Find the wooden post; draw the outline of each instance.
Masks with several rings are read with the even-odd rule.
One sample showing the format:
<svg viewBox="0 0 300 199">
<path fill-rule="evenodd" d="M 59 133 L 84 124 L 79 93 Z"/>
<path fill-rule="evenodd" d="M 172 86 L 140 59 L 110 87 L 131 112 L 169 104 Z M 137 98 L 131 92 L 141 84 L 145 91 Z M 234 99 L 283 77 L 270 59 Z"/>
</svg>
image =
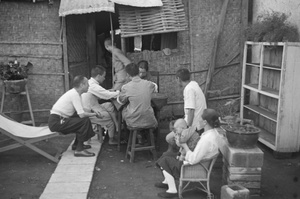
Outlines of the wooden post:
<svg viewBox="0 0 300 199">
<path fill-rule="evenodd" d="M 88 14 L 87 17 L 86 35 L 87 41 L 87 49 L 88 61 L 87 59 L 88 65 L 88 69 L 87 67 L 88 73 L 87 71 L 86 75 L 90 76 L 90 72 L 92 68 L 96 66 L 96 62 L 97 58 L 96 53 L 97 52 L 96 47 L 96 28 L 95 15 L 93 14 Z"/>
<path fill-rule="evenodd" d="M 66 21 L 65 17 L 62 17 L 62 20 L 63 42 L 62 48 L 63 52 L 63 60 L 64 74 L 64 78 L 65 92 L 70 89 L 69 80 L 69 74 L 68 57 L 67 43 L 66 30 Z"/>
<path fill-rule="evenodd" d="M 227 7 L 229 0 L 224 0 L 219 18 L 219 23 L 218 25 L 216 34 L 213 40 L 213 45 L 211 57 L 210 64 L 208 70 L 206 81 L 206 85 L 204 93 L 206 96 L 207 99 L 207 92 L 209 89 L 210 88 L 212 75 L 214 72 L 215 65 L 217 52 L 218 47 L 218 43 L 223 26 L 224 25 L 227 8 Z"/>
<path fill-rule="evenodd" d="M 246 60 L 247 50 L 247 45 L 245 45 L 246 38 L 245 37 L 243 33 L 248 25 L 248 16 L 249 4 L 249 0 L 245 0 L 240 3 L 242 4 L 241 7 L 242 8 L 241 15 L 241 29 L 240 52 L 240 61 L 241 67 L 243 71 L 241 74 L 241 81 L 243 85 L 246 82 L 243 82 L 245 78 L 245 70 L 246 66 L 243 60 Z M 242 119 L 244 114 L 244 109 L 243 104 L 245 92 L 244 94 L 244 89 L 241 85 L 241 93 L 240 112 L 240 119 Z M 242 125 L 242 120 L 241 123 Z"/>
<path fill-rule="evenodd" d="M 125 38 L 121 37 L 121 49 L 124 53 L 125 55 L 126 53 L 126 43 Z"/>
<path fill-rule="evenodd" d="M 188 10 L 189 16 L 188 14 L 189 20 L 188 18 L 189 26 L 189 30 L 190 46 L 190 55 L 191 71 L 195 71 L 194 60 L 194 50 L 192 31 L 192 29 L 193 25 L 192 27 L 191 16 L 191 1 L 188 1 Z M 195 78 L 195 73 L 191 74 L 193 75 L 193 78 Z"/>
<path fill-rule="evenodd" d="M 110 22 L 111 34 L 110 34 L 111 36 L 112 46 L 114 46 L 114 33 L 112 19 L 112 15 L 110 12 Z M 113 79 L 112 85 L 114 86 L 115 73 L 114 72 L 114 57 L 113 59 L 114 55 L 114 51 L 112 50 L 111 54 L 112 52 L 112 81 Z"/>
</svg>

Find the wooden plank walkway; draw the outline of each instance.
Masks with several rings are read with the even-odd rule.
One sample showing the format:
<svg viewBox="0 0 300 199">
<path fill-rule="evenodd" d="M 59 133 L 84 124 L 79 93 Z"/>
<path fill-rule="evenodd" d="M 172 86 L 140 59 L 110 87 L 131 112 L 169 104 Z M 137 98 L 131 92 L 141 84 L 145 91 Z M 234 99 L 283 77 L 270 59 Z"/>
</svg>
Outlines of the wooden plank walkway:
<svg viewBox="0 0 300 199">
<path fill-rule="evenodd" d="M 71 150 L 72 142 L 66 151 L 63 154 L 56 168 L 43 192 L 40 197 L 40 199 L 51 199 L 55 198 L 74 199 L 86 199 L 88 194 L 89 188 L 92 180 L 94 169 L 102 144 L 98 141 L 97 136 L 94 136 L 89 143 L 93 148 L 88 150 L 97 154 L 93 157 L 75 157 L 74 152 Z"/>
</svg>

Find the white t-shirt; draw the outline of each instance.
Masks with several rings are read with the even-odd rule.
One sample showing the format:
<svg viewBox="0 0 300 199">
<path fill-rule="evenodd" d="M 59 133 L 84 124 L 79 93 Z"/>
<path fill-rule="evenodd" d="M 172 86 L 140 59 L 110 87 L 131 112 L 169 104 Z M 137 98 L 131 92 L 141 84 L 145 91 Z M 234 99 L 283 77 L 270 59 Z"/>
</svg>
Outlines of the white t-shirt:
<svg viewBox="0 0 300 199">
<path fill-rule="evenodd" d="M 73 88 L 61 96 L 53 106 L 50 112 L 52 114 L 57 114 L 62 116 L 66 116 L 68 117 L 72 116 L 75 112 L 76 111 L 78 115 L 84 113 L 83 106 L 82 107 L 81 97 L 77 91 Z"/>
<path fill-rule="evenodd" d="M 219 150 L 218 142 L 219 134 L 217 130 L 215 129 L 211 129 L 207 131 L 206 131 L 201 135 L 200 139 L 197 144 L 194 150 L 195 151 L 188 151 L 186 154 L 184 164 L 189 164 L 193 165 L 199 163 L 201 160 L 213 158 L 212 157 L 219 153 L 218 148 Z"/>
<path fill-rule="evenodd" d="M 203 110 L 207 108 L 206 101 L 205 97 L 202 91 L 197 82 L 193 81 L 189 81 L 191 82 L 185 86 L 183 93 L 184 99 L 184 104 L 185 120 L 188 121 L 187 118 L 187 109 L 194 109 L 194 117 L 192 125 L 192 127 L 196 127 L 199 131 L 200 129 L 200 121 L 202 121 L 202 117 L 201 116 L 203 112 Z"/>
<path fill-rule="evenodd" d="M 88 82 L 89 84 L 88 92 L 91 93 L 100 99 L 105 99 L 105 100 L 118 97 L 119 91 L 111 91 L 107 90 L 100 85 L 98 81 L 91 77 Z"/>
</svg>

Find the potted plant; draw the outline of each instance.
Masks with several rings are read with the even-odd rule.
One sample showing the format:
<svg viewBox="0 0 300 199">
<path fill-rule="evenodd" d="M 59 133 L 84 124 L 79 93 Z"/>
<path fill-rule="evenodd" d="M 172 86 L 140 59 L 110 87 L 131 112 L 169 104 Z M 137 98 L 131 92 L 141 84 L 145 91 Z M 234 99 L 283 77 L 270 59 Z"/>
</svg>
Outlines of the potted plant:
<svg viewBox="0 0 300 199">
<path fill-rule="evenodd" d="M 298 42 L 299 40 L 299 34 L 298 30 L 296 26 L 288 22 L 287 20 L 289 17 L 287 14 L 273 11 L 274 12 L 268 12 L 258 16 L 257 21 L 252 24 L 247 28 L 245 32 L 247 39 L 247 40 L 257 42 Z"/>
<path fill-rule="evenodd" d="M 224 106 L 229 108 L 229 115 L 224 116 L 221 120 L 222 123 L 221 128 L 226 132 L 226 136 L 229 144 L 231 147 L 238 148 L 243 148 L 247 149 L 255 147 L 259 136 L 260 129 L 254 126 L 253 122 L 252 120 L 244 119 L 242 121 L 238 114 L 240 97 L 235 99 L 232 99 L 226 102 Z"/>
<path fill-rule="evenodd" d="M 32 65 L 29 61 L 26 65 L 20 65 L 20 64 L 17 60 L 15 61 L 11 61 L 7 64 L 0 63 L 0 79 L 3 80 L 4 86 L 5 86 L 6 92 L 15 94 L 18 93 L 25 91 L 25 86 L 27 82 L 28 72 L 29 68 L 33 66 Z"/>
<path fill-rule="evenodd" d="M 29 68 L 33 66 L 32 65 L 29 61 L 26 65 L 20 65 L 20 64 L 16 59 L 15 61 L 11 61 L 7 63 L 9 64 L 0 63 L 0 78 L 3 82 L 3 85 L 5 89 L 3 89 L 4 92 L 13 94 L 17 94 L 22 92 L 25 91 L 25 87 L 27 82 L 28 72 Z M 12 99 L 13 109 L 10 113 L 10 117 L 16 121 L 19 122 L 23 121 L 22 120 L 22 112 L 20 111 L 21 107 L 21 100 L 19 95 L 14 95 Z"/>
</svg>

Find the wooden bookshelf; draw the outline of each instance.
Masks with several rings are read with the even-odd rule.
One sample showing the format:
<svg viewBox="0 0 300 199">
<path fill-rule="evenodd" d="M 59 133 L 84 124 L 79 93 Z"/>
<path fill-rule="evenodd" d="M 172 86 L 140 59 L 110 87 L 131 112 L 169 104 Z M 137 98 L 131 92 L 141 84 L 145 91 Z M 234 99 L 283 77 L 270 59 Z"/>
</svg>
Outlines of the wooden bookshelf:
<svg viewBox="0 0 300 199">
<path fill-rule="evenodd" d="M 300 107 L 298 102 L 300 98 L 300 80 L 299 76 L 300 72 L 300 43 L 292 42 L 281 42 L 277 43 L 259 42 L 254 42 L 246 41 L 244 48 L 241 94 L 241 119 L 252 119 L 257 127 L 261 129 L 259 141 L 273 150 L 277 153 L 290 153 L 300 151 Z"/>
</svg>

